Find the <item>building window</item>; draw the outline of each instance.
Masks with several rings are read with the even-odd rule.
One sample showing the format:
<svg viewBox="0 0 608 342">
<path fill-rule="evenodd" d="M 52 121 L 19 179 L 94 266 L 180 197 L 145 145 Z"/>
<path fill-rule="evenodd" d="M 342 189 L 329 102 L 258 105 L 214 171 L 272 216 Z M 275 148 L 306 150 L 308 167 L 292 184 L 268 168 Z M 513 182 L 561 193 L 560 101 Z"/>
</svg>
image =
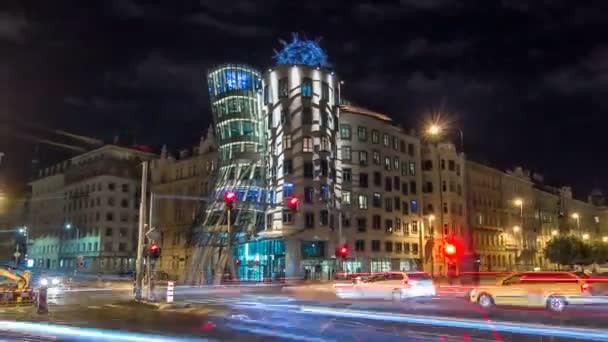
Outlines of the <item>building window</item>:
<svg viewBox="0 0 608 342">
<path fill-rule="evenodd" d="M 367 129 L 366 127 L 358 126 L 357 130 L 358 140 L 361 141 L 366 141 L 367 139 Z"/>
<path fill-rule="evenodd" d="M 269 91 L 269 86 L 267 85 L 264 86 L 263 94 L 264 98 L 263 97 L 264 104 L 268 104 L 270 100 L 268 99 L 270 98 Z"/>
<path fill-rule="evenodd" d="M 368 155 L 366 151 L 359 151 L 359 164 L 362 166 L 367 166 L 368 164 Z"/>
<path fill-rule="evenodd" d="M 313 152 L 313 139 L 310 137 L 304 137 L 303 140 L 303 152 Z"/>
<path fill-rule="evenodd" d="M 127 193 L 129 192 L 129 184 L 122 184 L 121 186 L 122 192 Z"/>
<path fill-rule="evenodd" d="M 310 107 L 303 107 L 302 112 L 302 124 L 305 125 L 312 125 L 312 108 Z"/>
<path fill-rule="evenodd" d="M 415 181 L 411 181 L 410 184 L 409 190 L 412 195 L 416 195 L 417 191 L 416 181 L 415 183 Z"/>
<path fill-rule="evenodd" d="M 118 251 L 121 252 L 125 252 L 127 248 L 126 247 L 126 243 L 119 243 L 118 247 Z"/>
<path fill-rule="evenodd" d="M 393 231 L 393 220 L 391 219 L 385 219 L 385 232 L 388 233 L 392 233 Z"/>
<path fill-rule="evenodd" d="M 107 200 L 107 202 L 108 206 L 112 206 L 112 208 L 115 204 L 115 199 L 113 197 L 109 197 Z"/>
<path fill-rule="evenodd" d="M 112 212 L 108 212 L 107 214 L 106 212 L 106 221 L 112 221 L 114 220 L 114 216 Z"/>
<path fill-rule="evenodd" d="M 399 139 L 397 137 L 393 136 L 392 139 L 392 146 L 395 151 L 398 151 L 399 147 Z"/>
<path fill-rule="evenodd" d="M 386 171 L 390 171 L 391 169 L 391 161 L 390 157 L 385 157 L 384 164 L 384 168 Z"/>
<path fill-rule="evenodd" d="M 359 209 L 368 209 L 368 199 L 366 195 L 359 195 L 358 197 L 358 201 Z"/>
<path fill-rule="evenodd" d="M 393 200 L 390 198 L 385 198 L 385 211 L 388 212 L 392 212 L 392 208 Z"/>
<path fill-rule="evenodd" d="M 362 188 L 368 188 L 368 174 L 366 173 L 360 173 L 359 176 L 359 186 Z"/>
<path fill-rule="evenodd" d="M 400 165 L 398 157 L 394 157 L 393 160 L 393 169 L 397 171 L 398 170 Z"/>
<path fill-rule="evenodd" d="M 365 240 L 356 240 L 355 243 L 355 251 L 360 252 L 364 252 L 365 250 Z"/>
<path fill-rule="evenodd" d="M 425 184 L 424 182 L 422 189 L 423 193 L 432 193 L 433 191 L 433 183 L 431 182 L 426 182 Z"/>
<path fill-rule="evenodd" d="M 403 201 L 402 204 L 402 208 L 401 208 L 403 216 L 404 215 L 409 215 L 409 206 L 407 201 Z"/>
<path fill-rule="evenodd" d="M 288 97 L 289 93 L 288 80 L 287 78 L 281 78 L 278 83 L 279 97 Z"/>
<path fill-rule="evenodd" d="M 329 84 L 326 82 L 322 82 L 322 89 L 321 96 L 321 100 L 328 101 L 329 99 Z"/>
<path fill-rule="evenodd" d="M 330 194 L 329 187 L 327 184 L 320 184 L 320 189 L 321 199 L 324 201 L 329 201 Z"/>
<path fill-rule="evenodd" d="M 310 212 L 306 212 L 308 213 L 305 213 L 305 227 L 308 228 L 314 228 L 314 213 Z"/>
<path fill-rule="evenodd" d="M 288 110 L 286 109 L 285 109 L 281 111 L 281 125 L 282 125 L 286 127 L 290 126 L 291 118 L 291 117 Z M 252 131 L 252 127 L 247 130 L 251 133 Z M 250 136 L 254 134 L 246 134 L 249 136 Z"/>
<path fill-rule="evenodd" d="M 352 181 L 352 170 L 349 168 L 344 168 L 342 174 L 342 178 L 344 183 L 351 183 Z"/>
<path fill-rule="evenodd" d="M 413 144 L 408 144 L 408 152 L 409 156 L 415 156 L 415 145 Z"/>
<path fill-rule="evenodd" d="M 284 135 L 283 136 L 283 148 L 286 149 L 291 149 L 292 147 L 292 136 L 288 134 Z"/>
<path fill-rule="evenodd" d="M 116 187 L 115 183 L 109 183 L 108 186 L 108 190 L 113 191 L 114 191 Z"/>
<path fill-rule="evenodd" d="M 111 228 L 106 228 L 105 232 L 105 236 L 110 237 L 113 235 L 113 229 Z"/>
<path fill-rule="evenodd" d="M 455 161 L 453 160 L 448 160 L 448 170 L 450 171 L 454 171 L 455 169 Z"/>
<path fill-rule="evenodd" d="M 381 165 L 381 159 L 380 152 L 378 151 L 373 151 L 373 163 L 376 165 Z"/>
<path fill-rule="evenodd" d="M 129 201 L 126 199 L 122 199 L 121 202 L 121 207 L 124 208 L 128 208 L 129 206 Z"/>
<path fill-rule="evenodd" d="M 372 240 L 372 251 L 375 252 L 379 252 L 380 250 L 380 240 Z"/>
<path fill-rule="evenodd" d="M 383 137 L 383 145 L 387 147 L 390 145 L 390 138 L 388 134 L 384 134 Z"/>
<path fill-rule="evenodd" d="M 367 228 L 367 222 L 366 218 L 362 217 L 357 219 L 357 224 L 358 232 L 365 232 Z"/>
<path fill-rule="evenodd" d="M 274 115 L 273 117 L 273 112 L 269 112 L 268 115 L 268 119 L 267 124 L 268 122 L 268 127 L 269 129 L 274 127 L 273 125 L 273 121 Z M 225 136 L 223 137 L 228 137 L 229 135 L 228 126 L 224 126 L 226 130 L 223 135 Z"/>
<path fill-rule="evenodd" d="M 412 243 L 411 246 L 412 254 L 418 254 L 418 244 L 416 243 Z"/>
<path fill-rule="evenodd" d="M 109 252 L 113 251 L 113 247 L 111 242 L 108 242 L 104 244 L 104 251 Z"/>
<path fill-rule="evenodd" d="M 382 186 L 382 180 L 381 173 L 379 172 L 374 172 L 374 185 L 380 187 Z"/>
<path fill-rule="evenodd" d="M 283 175 L 288 175 L 292 173 L 292 160 L 290 159 L 285 159 L 283 163 Z"/>
<path fill-rule="evenodd" d="M 392 179 L 389 175 L 389 177 L 385 177 L 385 191 L 389 191 L 388 192 L 392 191 Z"/>
<path fill-rule="evenodd" d="M 320 150 L 323 151 L 330 151 L 330 147 L 329 138 L 326 136 L 322 136 L 321 139 L 321 143 Z"/>
<path fill-rule="evenodd" d="M 406 182 L 402 182 L 401 187 L 401 191 L 402 195 L 408 195 L 408 183 Z"/>
<path fill-rule="evenodd" d="M 340 125 L 340 138 L 343 139 L 347 140 L 351 140 L 351 126 L 349 125 Z"/>
<path fill-rule="evenodd" d="M 312 162 L 304 162 L 303 167 L 303 171 L 305 179 L 306 178 L 313 178 L 314 176 L 314 167 Z"/>
<path fill-rule="evenodd" d="M 416 200 L 411 200 L 410 203 L 410 210 L 412 214 L 416 214 L 418 213 L 418 209 L 417 202 Z"/>
<path fill-rule="evenodd" d="M 287 198 L 293 195 L 294 193 L 294 184 L 290 182 L 286 182 L 283 186 L 283 197 L 286 198 Z"/>
<path fill-rule="evenodd" d="M 128 213 L 124 212 L 125 213 L 120 213 L 120 222 L 128 222 Z"/>
<path fill-rule="evenodd" d="M 342 191 L 342 204 L 347 204 L 347 205 L 351 204 L 351 192 L 349 191 Z"/>
<path fill-rule="evenodd" d="M 411 226 L 411 233 L 414 234 L 418 234 L 418 222 L 416 221 L 412 221 Z"/>
<path fill-rule="evenodd" d="M 433 167 L 433 162 L 430 160 L 424 160 L 422 165 L 422 169 L 425 171 L 431 171 Z"/>
<path fill-rule="evenodd" d="M 321 210 L 320 213 L 320 224 L 321 226 L 325 226 L 328 225 L 329 221 L 329 214 L 327 210 Z"/>
<path fill-rule="evenodd" d="M 301 88 L 301 96 L 304 97 L 308 97 L 308 98 L 312 97 L 312 80 L 308 78 L 304 78 L 303 81 Z"/>
<path fill-rule="evenodd" d="M 409 175 L 411 176 L 415 176 L 416 172 L 416 169 L 415 162 L 411 161 L 409 163 Z"/>
<path fill-rule="evenodd" d="M 442 159 L 441 158 L 440 163 L 441 170 L 445 170 L 446 166 L 445 165 L 445 161 L 446 160 Z"/>
<path fill-rule="evenodd" d="M 327 111 L 324 107 L 319 109 L 321 122 L 320 123 L 321 127 L 328 127 L 328 115 Z"/>
<path fill-rule="evenodd" d="M 400 189 L 401 182 L 399 176 L 394 176 L 393 179 L 393 186 L 396 191 L 399 191 Z"/>
<path fill-rule="evenodd" d="M 443 205 L 443 211 L 446 215 L 448 212 L 448 206 L 447 202 L 444 202 Z"/>
<path fill-rule="evenodd" d="M 394 203 L 394 207 L 395 211 L 397 211 L 401 210 L 401 201 L 399 197 L 394 197 L 393 199 Z"/>
<path fill-rule="evenodd" d="M 402 223 L 403 231 L 404 235 L 409 235 L 410 233 L 410 224 L 408 222 L 404 222 Z"/>
<path fill-rule="evenodd" d="M 385 241 L 385 252 L 389 252 L 389 253 L 393 251 L 393 245 L 392 241 Z"/>
<path fill-rule="evenodd" d="M 434 212 L 434 208 L 432 203 L 428 203 L 426 209 L 426 213 L 429 214 L 433 213 Z"/>
<path fill-rule="evenodd" d="M 402 222 L 400 218 L 395 218 L 395 224 L 394 229 L 396 232 L 400 232 L 402 229 Z"/>
<path fill-rule="evenodd" d="M 352 159 L 351 146 L 343 146 L 341 150 L 342 152 L 342 160 L 345 161 L 349 161 Z"/>
<path fill-rule="evenodd" d="M 328 175 L 328 170 L 329 166 L 328 165 L 328 161 L 326 160 L 321 160 L 320 163 L 320 170 L 321 174 L 323 177 L 327 177 Z"/>
<path fill-rule="evenodd" d="M 379 215 L 373 215 L 372 218 L 372 228 L 375 230 L 380 230 L 381 228 L 381 216 Z"/>
<path fill-rule="evenodd" d="M 314 188 L 312 187 L 305 187 L 304 190 L 304 202 L 310 204 L 314 202 Z"/>
<path fill-rule="evenodd" d="M 372 204 L 374 208 L 381 208 L 382 204 L 382 197 L 380 193 L 374 193 L 373 196 L 373 202 Z"/>
<path fill-rule="evenodd" d="M 119 236 L 122 238 L 128 237 L 127 236 L 127 230 L 128 232 L 127 228 L 120 228 L 119 232 Z"/>
<path fill-rule="evenodd" d="M 402 253 L 402 243 L 400 242 L 395 242 L 394 244 L 395 252 L 398 253 Z"/>
<path fill-rule="evenodd" d="M 293 222 L 293 215 L 291 210 L 283 210 L 282 213 L 282 219 L 283 223 L 290 224 Z"/>
<path fill-rule="evenodd" d="M 372 130 L 372 143 L 375 144 L 379 144 L 379 137 L 380 135 L 378 131 L 376 130 Z"/>
</svg>

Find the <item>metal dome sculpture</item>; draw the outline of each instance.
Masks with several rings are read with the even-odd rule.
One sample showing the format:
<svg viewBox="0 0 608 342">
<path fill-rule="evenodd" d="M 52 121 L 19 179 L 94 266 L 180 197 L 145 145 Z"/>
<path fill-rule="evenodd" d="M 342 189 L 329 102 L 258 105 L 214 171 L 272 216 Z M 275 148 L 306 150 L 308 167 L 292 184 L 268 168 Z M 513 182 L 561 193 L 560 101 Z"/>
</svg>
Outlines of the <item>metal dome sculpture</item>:
<svg viewBox="0 0 608 342">
<path fill-rule="evenodd" d="M 297 33 L 292 33 L 292 42 L 287 42 L 283 40 L 279 40 L 283 47 L 281 51 L 274 50 L 275 53 L 274 58 L 277 64 L 285 64 L 304 65 L 324 67 L 330 67 L 326 53 L 319 45 L 320 39 L 312 40 L 300 39 Z"/>
</svg>

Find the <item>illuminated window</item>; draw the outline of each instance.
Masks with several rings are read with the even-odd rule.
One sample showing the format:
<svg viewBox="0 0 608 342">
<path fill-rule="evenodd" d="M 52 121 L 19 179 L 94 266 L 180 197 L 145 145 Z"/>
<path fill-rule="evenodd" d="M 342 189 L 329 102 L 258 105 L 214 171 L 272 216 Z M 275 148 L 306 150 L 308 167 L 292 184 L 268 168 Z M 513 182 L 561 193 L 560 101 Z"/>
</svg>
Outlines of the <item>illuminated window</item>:
<svg viewBox="0 0 608 342">
<path fill-rule="evenodd" d="M 391 169 L 391 161 L 390 157 L 385 157 L 385 159 L 384 166 L 385 170 L 390 171 Z"/>
<path fill-rule="evenodd" d="M 313 152 L 313 139 L 310 137 L 304 137 L 303 140 L 303 152 Z"/>
<path fill-rule="evenodd" d="M 291 149 L 292 147 L 292 136 L 290 135 L 284 135 L 283 138 L 283 145 L 284 149 Z"/>
<path fill-rule="evenodd" d="M 415 162 L 411 161 L 409 163 L 409 175 L 411 176 L 415 176 L 416 172 L 416 169 Z"/>
<path fill-rule="evenodd" d="M 358 198 L 358 203 L 359 209 L 368 209 L 368 199 L 366 195 L 359 195 Z"/>
<path fill-rule="evenodd" d="M 305 80 L 304 78 L 301 88 L 301 96 L 304 97 L 308 97 L 308 98 L 312 97 L 312 80 L 307 78 Z"/>
<path fill-rule="evenodd" d="M 387 146 L 387 148 L 390 144 L 390 138 L 388 134 L 384 134 L 383 137 L 383 142 L 384 146 Z"/>
<path fill-rule="evenodd" d="M 351 204 L 351 192 L 349 191 L 342 191 L 342 203 L 345 204 Z"/>
<path fill-rule="evenodd" d="M 393 166 L 394 170 L 399 170 L 399 167 L 400 165 L 398 157 L 394 157 L 393 160 Z"/>
<path fill-rule="evenodd" d="M 374 164 L 379 165 L 381 164 L 380 157 L 380 152 L 378 151 L 373 151 L 373 160 Z"/>
<path fill-rule="evenodd" d="M 352 180 L 352 170 L 349 168 L 344 168 L 342 174 L 342 179 L 344 183 L 350 183 Z"/>
</svg>

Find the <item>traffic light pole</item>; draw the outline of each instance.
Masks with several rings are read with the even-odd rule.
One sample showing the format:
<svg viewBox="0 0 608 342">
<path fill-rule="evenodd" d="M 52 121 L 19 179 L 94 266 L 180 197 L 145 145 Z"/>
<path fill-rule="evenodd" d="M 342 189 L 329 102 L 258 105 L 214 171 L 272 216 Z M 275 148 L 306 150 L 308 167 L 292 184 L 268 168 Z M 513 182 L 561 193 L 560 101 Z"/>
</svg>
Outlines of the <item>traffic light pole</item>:
<svg viewBox="0 0 608 342">
<path fill-rule="evenodd" d="M 143 275 L 144 266 L 143 263 L 143 255 L 145 232 L 144 233 L 145 226 L 147 185 L 148 163 L 149 162 L 145 161 L 142 164 L 142 171 L 140 200 L 139 223 L 138 231 L 137 250 L 136 273 L 135 296 L 136 300 L 142 300 Z"/>
<path fill-rule="evenodd" d="M 151 301 L 153 294 L 152 277 L 152 273 L 153 269 L 151 263 L 150 253 L 148 251 L 146 258 L 146 270 L 145 275 L 146 273 L 146 298 Z M 149 212 L 148 227 L 150 233 L 153 229 L 153 220 L 154 198 L 154 193 L 152 192 L 150 193 Z"/>
</svg>

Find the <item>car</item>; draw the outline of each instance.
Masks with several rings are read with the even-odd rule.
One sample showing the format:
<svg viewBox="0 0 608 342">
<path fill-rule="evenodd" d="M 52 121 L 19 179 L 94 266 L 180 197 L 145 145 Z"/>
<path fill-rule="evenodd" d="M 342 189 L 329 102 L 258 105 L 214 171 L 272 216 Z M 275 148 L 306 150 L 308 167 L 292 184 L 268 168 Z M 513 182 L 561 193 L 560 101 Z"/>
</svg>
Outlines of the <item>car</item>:
<svg viewBox="0 0 608 342">
<path fill-rule="evenodd" d="M 523 272 L 514 274 L 499 280 L 495 286 L 484 286 L 473 288 L 469 294 L 469 300 L 484 308 L 489 309 L 496 305 L 516 306 L 546 308 L 552 311 L 559 312 L 564 311 L 567 305 L 574 304 L 586 304 L 591 295 L 591 285 L 586 279 L 571 272 Z"/>
<path fill-rule="evenodd" d="M 413 272 L 409 273 L 401 272 L 388 272 L 382 273 L 374 274 L 366 278 L 355 278 L 352 284 L 336 284 L 335 287 L 336 296 L 343 299 L 391 299 L 397 301 L 410 298 L 432 297 L 436 295 L 436 290 L 432 278 L 428 273 L 420 272 Z"/>
</svg>

